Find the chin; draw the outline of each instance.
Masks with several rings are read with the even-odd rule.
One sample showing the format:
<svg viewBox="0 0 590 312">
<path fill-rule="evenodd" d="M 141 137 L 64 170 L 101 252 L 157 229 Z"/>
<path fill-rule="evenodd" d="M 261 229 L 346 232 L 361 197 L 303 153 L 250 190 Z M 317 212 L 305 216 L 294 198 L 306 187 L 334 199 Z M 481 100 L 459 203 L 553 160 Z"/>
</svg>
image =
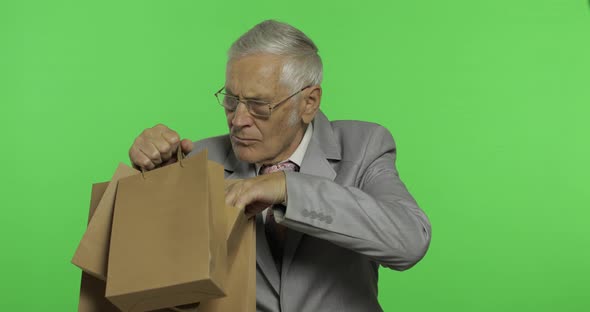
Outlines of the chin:
<svg viewBox="0 0 590 312">
<path fill-rule="evenodd" d="M 232 148 L 237 159 L 244 162 L 251 163 L 256 163 L 260 161 L 262 159 L 261 155 L 251 148 L 234 144 L 232 144 Z"/>
</svg>

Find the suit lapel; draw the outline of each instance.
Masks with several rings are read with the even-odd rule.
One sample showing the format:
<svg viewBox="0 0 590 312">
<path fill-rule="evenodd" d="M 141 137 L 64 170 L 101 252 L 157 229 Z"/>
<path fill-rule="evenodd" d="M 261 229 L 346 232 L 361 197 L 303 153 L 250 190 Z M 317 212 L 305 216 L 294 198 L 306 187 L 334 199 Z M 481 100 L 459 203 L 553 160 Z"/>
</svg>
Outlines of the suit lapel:
<svg viewBox="0 0 590 312">
<path fill-rule="evenodd" d="M 226 179 L 244 179 L 256 176 L 255 175 L 255 165 L 239 161 L 236 157 L 232 150 L 230 145 L 228 154 L 224 162 L 224 168 L 226 173 L 225 176 Z"/>
<path fill-rule="evenodd" d="M 257 242 L 256 247 L 256 254 L 257 264 L 264 275 L 269 282 L 276 293 L 278 294 L 280 285 L 279 274 L 266 239 L 262 214 L 257 214 L 256 219 L 256 238 Z M 255 165 L 238 161 L 231 148 L 224 164 L 227 179 L 244 179 L 256 176 Z"/>
<path fill-rule="evenodd" d="M 300 169 L 300 173 L 322 177 L 329 179 L 333 181 L 337 174 L 327 159 L 337 160 L 341 160 L 340 149 L 332 131 L 331 125 L 325 116 L 319 111 L 313 122 L 314 128 L 312 138 L 309 144 Z M 300 232 L 288 229 L 287 236 L 285 243 L 284 249 L 281 278 L 285 278 L 296 252 L 298 246 L 304 234 Z"/>
<path fill-rule="evenodd" d="M 265 229 L 265 225 L 263 221 L 262 213 L 256 214 L 256 238 L 257 242 L 256 247 L 257 264 L 273 288 L 276 293 L 279 294 L 280 283 L 279 274 L 269 246 L 266 238 Z"/>
</svg>

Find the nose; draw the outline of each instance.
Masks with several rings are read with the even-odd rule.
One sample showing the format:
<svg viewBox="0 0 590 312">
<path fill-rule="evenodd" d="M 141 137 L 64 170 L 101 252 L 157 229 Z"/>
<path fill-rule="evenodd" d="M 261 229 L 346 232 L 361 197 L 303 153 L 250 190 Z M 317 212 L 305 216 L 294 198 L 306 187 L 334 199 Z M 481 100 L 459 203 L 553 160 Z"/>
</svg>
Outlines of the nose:
<svg viewBox="0 0 590 312">
<path fill-rule="evenodd" d="M 240 102 L 239 102 L 237 107 L 235 111 L 233 113 L 233 117 L 231 121 L 232 126 L 235 126 L 240 128 L 242 127 L 249 126 L 253 124 L 253 118 L 251 114 L 249 112 L 247 107 L 244 103 Z"/>
</svg>

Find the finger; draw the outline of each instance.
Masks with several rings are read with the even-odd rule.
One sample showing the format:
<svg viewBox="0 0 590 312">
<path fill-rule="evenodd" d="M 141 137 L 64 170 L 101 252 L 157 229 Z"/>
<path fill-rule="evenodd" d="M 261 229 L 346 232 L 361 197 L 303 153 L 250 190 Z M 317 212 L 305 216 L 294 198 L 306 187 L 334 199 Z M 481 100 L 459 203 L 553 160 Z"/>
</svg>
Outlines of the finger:
<svg viewBox="0 0 590 312">
<path fill-rule="evenodd" d="M 246 205 L 244 209 L 244 213 L 247 218 L 250 218 L 265 210 L 265 209 L 271 207 L 267 205 L 259 203 L 251 203 L 253 204 Z"/>
<path fill-rule="evenodd" d="M 170 148 L 167 152 L 161 152 L 162 165 L 163 164 L 168 164 L 175 163 L 177 159 L 176 158 L 176 154 L 172 151 L 174 151 L 174 148 Z"/>
<path fill-rule="evenodd" d="M 190 153 L 193 149 L 193 143 L 191 140 L 187 139 L 183 139 L 181 142 L 181 147 L 183 152 L 186 154 Z"/>
<path fill-rule="evenodd" d="M 137 143 L 135 144 L 139 151 L 149 158 L 152 163 L 153 163 L 156 168 L 161 162 L 160 154 L 156 147 L 152 144 L 151 144 L 149 140 L 142 136 L 139 136 L 136 141 Z"/>
<path fill-rule="evenodd" d="M 166 127 L 164 131 L 161 132 L 161 136 L 170 144 L 177 144 L 180 140 L 178 133 Z"/>
<path fill-rule="evenodd" d="M 235 202 L 234 206 L 238 209 L 243 210 L 247 212 L 248 208 L 247 206 L 253 201 L 252 191 L 244 190 L 239 193 L 235 198 Z"/>
<path fill-rule="evenodd" d="M 228 203 L 229 201 L 229 205 L 234 207 L 243 211 L 245 209 L 245 205 L 239 206 L 238 207 L 238 203 L 241 197 L 248 192 L 247 191 L 248 185 L 242 181 L 240 182 L 235 184 L 231 186 L 229 198 Z"/>
<path fill-rule="evenodd" d="M 155 168 L 155 164 L 151 161 L 151 159 L 144 154 L 144 153 L 139 150 L 137 146 L 133 145 L 130 150 L 129 154 L 131 162 L 137 166 L 145 169 L 148 170 Z"/>
<path fill-rule="evenodd" d="M 142 144 L 138 144 L 138 148 L 144 155 L 150 159 L 155 166 L 157 166 L 162 163 L 162 161 L 159 150 L 152 143 L 148 141 L 144 141 Z"/>
<path fill-rule="evenodd" d="M 170 157 L 171 156 L 165 157 L 165 156 L 173 154 L 170 152 L 173 151 L 171 144 L 170 144 L 164 139 L 160 136 L 159 138 L 156 138 L 150 141 L 157 149 L 160 154 L 160 158 L 162 158 L 162 161 L 167 161 Z"/>
<path fill-rule="evenodd" d="M 245 209 L 244 213 L 247 219 L 249 219 L 257 214 L 257 211 L 253 208 L 250 206 L 246 206 Z"/>
<path fill-rule="evenodd" d="M 244 209 L 244 213 L 248 218 L 257 214 L 261 212 L 267 208 L 272 207 L 266 203 L 257 201 L 258 200 L 253 200 L 251 204 L 246 205 Z"/>
<path fill-rule="evenodd" d="M 163 133 L 162 133 L 160 138 L 153 141 L 153 143 L 160 152 L 163 163 L 168 161 L 172 158 L 176 158 L 176 151 L 178 147 L 178 143 L 169 143 L 169 141 L 165 138 Z"/>
<path fill-rule="evenodd" d="M 225 199 L 226 205 L 230 206 L 234 206 L 235 199 L 236 193 L 235 184 L 234 184 L 225 188 Z"/>
<path fill-rule="evenodd" d="M 145 141 L 150 143 L 156 147 L 160 154 L 158 159 L 161 159 L 161 162 L 166 162 L 171 158 L 172 154 L 172 144 L 178 143 L 177 133 L 162 124 L 159 124 L 149 129 L 146 129 L 142 135 Z M 170 143 L 169 140 L 174 142 L 176 139 L 176 143 Z M 147 156 L 153 156 L 152 154 Z"/>
</svg>

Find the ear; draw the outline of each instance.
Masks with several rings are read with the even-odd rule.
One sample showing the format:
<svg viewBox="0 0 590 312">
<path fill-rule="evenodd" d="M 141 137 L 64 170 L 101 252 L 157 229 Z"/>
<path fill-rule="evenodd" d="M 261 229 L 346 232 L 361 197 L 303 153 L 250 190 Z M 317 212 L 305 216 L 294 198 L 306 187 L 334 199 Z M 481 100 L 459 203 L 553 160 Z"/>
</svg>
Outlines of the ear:
<svg viewBox="0 0 590 312">
<path fill-rule="evenodd" d="M 303 106 L 302 115 L 302 119 L 304 123 L 308 124 L 312 121 L 316 114 L 319 108 L 321 100 L 322 92 L 321 86 L 317 85 L 313 85 L 306 90 L 304 90 Z"/>
</svg>

